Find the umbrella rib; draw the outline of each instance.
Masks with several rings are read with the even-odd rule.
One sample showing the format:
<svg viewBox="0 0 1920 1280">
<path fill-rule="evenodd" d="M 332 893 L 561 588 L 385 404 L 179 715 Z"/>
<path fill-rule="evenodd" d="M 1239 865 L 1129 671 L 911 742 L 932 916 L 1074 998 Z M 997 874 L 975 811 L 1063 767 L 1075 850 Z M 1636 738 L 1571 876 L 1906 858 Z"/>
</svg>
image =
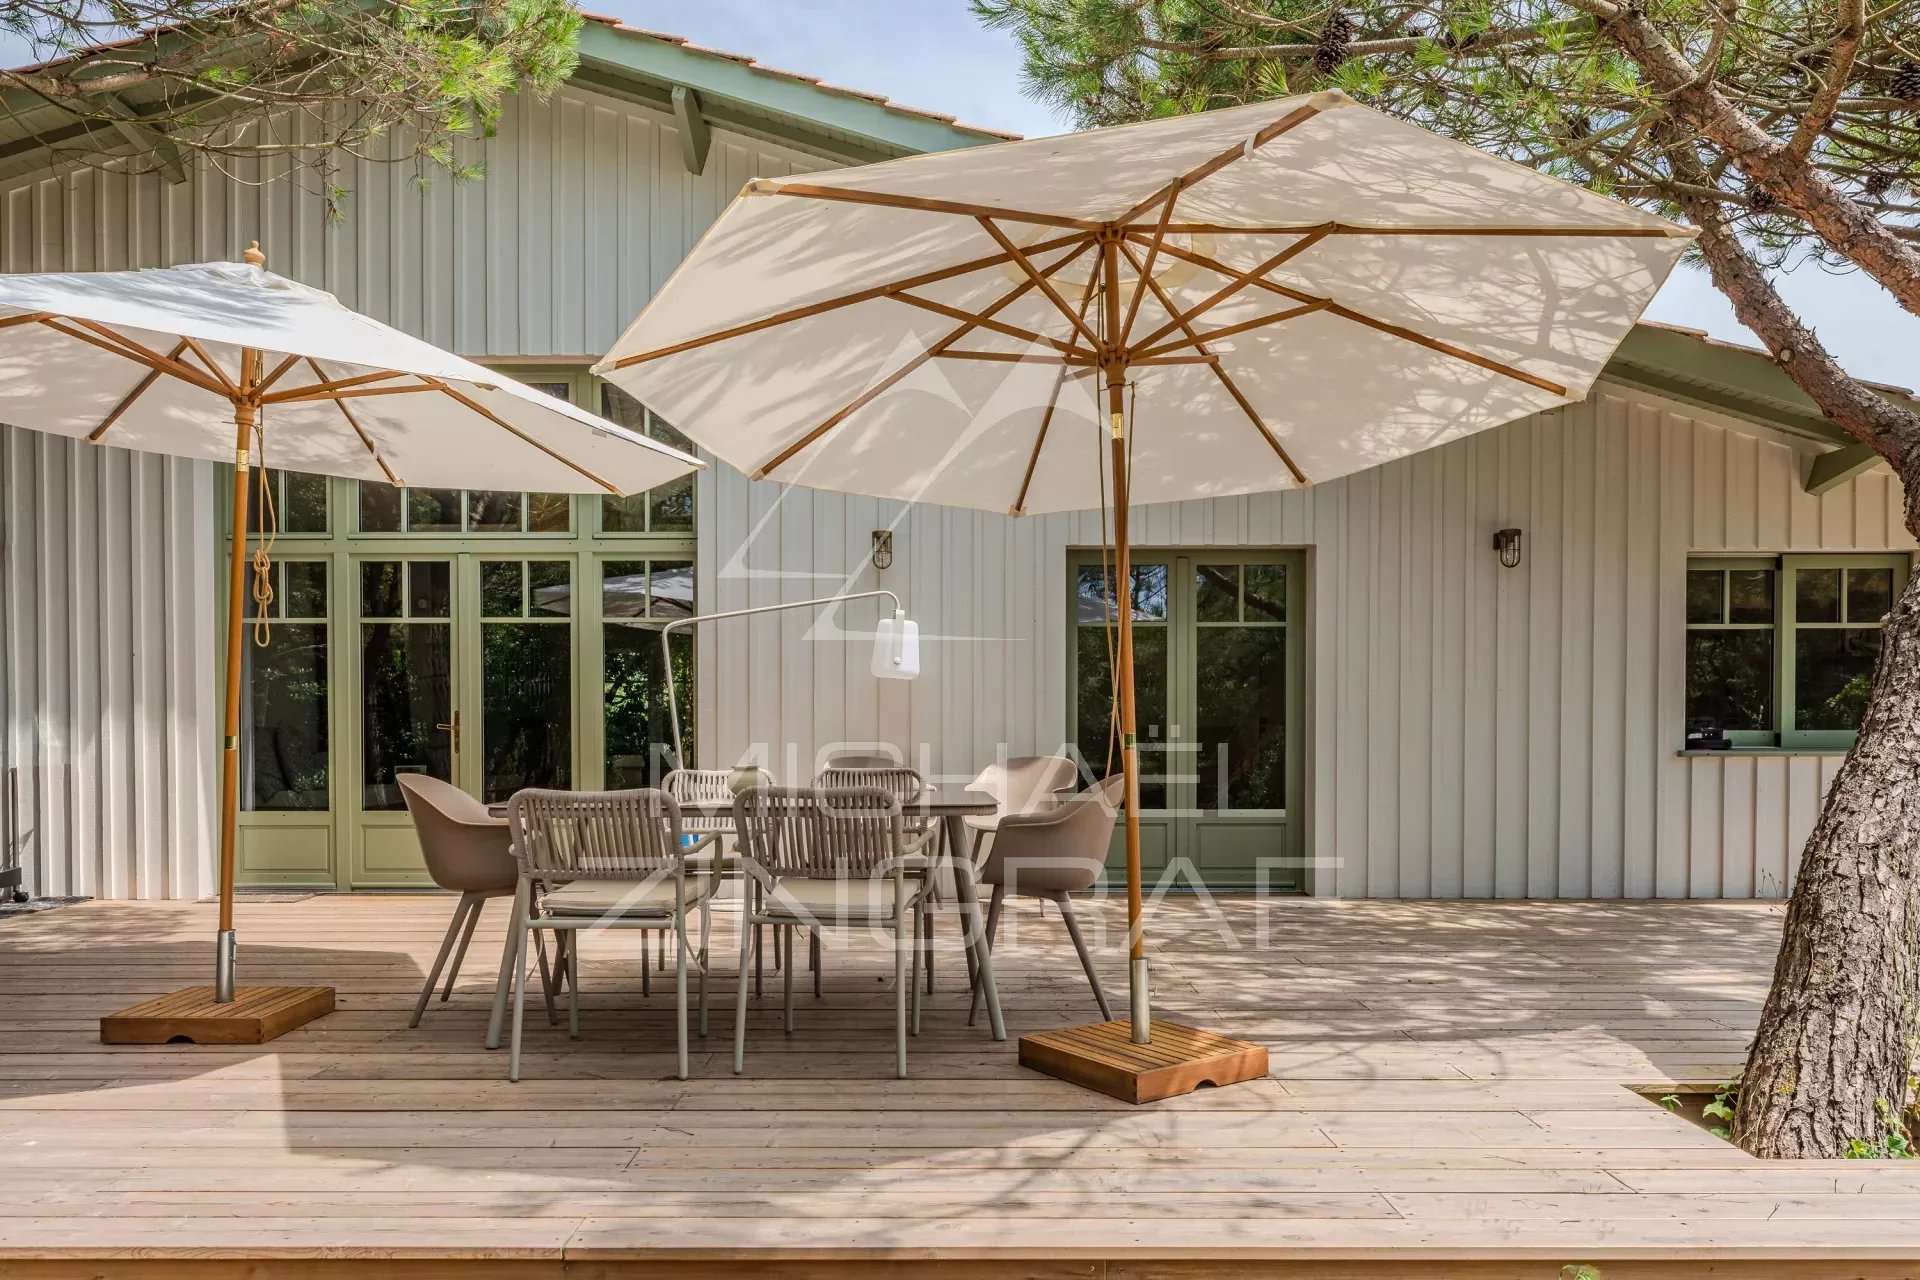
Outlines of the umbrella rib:
<svg viewBox="0 0 1920 1280">
<path fill-rule="evenodd" d="M 86 438 L 89 443 L 97 443 L 118 419 L 164 374 L 160 369 L 150 369 L 128 394 L 121 400 Z M 176 359 L 186 345 L 184 338 L 169 355 Z"/>
<path fill-rule="evenodd" d="M 1570 238 L 1689 238 L 1691 234 L 1686 228 L 1649 228 L 1555 227 L 1502 225 L 1446 227 L 1438 226 L 1373 226 L 1338 223 L 1332 225 L 1331 235 L 1390 236 Z M 1167 228 L 1168 233 L 1225 235 L 1295 235 L 1307 233 L 1324 224 L 1240 225 L 1203 222 L 1173 222 Z"/>
<path fill-rule="evenodd" d="M 230 396 L 238 396 L 239 387 L 225 373 L 199 343 L 189 336 L 183 338 L 184 344 L 200 361 L 205 368 L 226 390 Z"/>
<path fill-rule="evenodd" d="M 1263 420 L 1220 362 L 1216 361 L 1208 366 L 1222 386 L 1235 401 L 1288 470 L 1298 485 L 1309 485 L 1307 477 Z M 1157 279 L 1143 273 L 1142 279 L 1146 279 L 1163 306 L 1173 315 L 1178 316 L 1179 312 Z M 1138 269 L 1139 264 L 1128 245 L 1122 240 L 1119 248 Z M 1190 337 L 1194 334 L 1190 326 L 1183 325 Z M 1206 352 L 1204 345 L 1196 344 L 1202 352 Z"/>
<path fill-rule="evenodd" d="M 1051 422 L 1057 409 L 1059 396 L 1072 372 L 1068 366 L 1063 365 L 1055 381 L 1047 402 L 1014 504 L 1009 509 L 1009 514 L 1017 517 L 1022 514 L 1040 453 L 1047 438 Z M 1090 273 L 1079 308 L 1079 315 L 1084 318 L 1097 292 L 1101 274 Z"/>
<path fill-rule="evenodd" d="M 1100 346 L 1100 339 L 1087 324 L 1062 297 L 1042 272 L 1036 268 L 1028 255 L 1024 252 L 989 218 L 981 217 L 976 220 L 1004 250 L 1013 255 L 1013 260 L 1040 289 L 1057 310 L 1071 321 L 1075 329 L 1096 349 Z"/>
<path fill-rule="evenodd" d="M 351 427 L 390 483 L 396 487 L 404 487 L 377 448 L 370 435 L 349 406 L 342 399 L 332 398 L 336 407 Z M 323 384 L 328 378 L 317 361 L 309 357 L 306 362 Z M 275 377 L 285 370 L 285 363 L 275 371 Z M 288 357 L 290 362 L 298 357 Z"/>
<path fill-rule="evenodd" d="M 1119 345 L 1125 349 L 1142 302 L 1147 292 L 1144 281 L 1144 276 L 1152 273 L 1181 189 L 1181 182 L 1177 179 L 1168 185 L 1165 203 L 1143 266 L 1137 266 L 1141 276 L 1137 281 L 1125 318 L 1119 331 Z"/>
<path fill-rule="evenodd" d="M 262 404 L 284 403 L 305 399 L 332 399 L 339 392 L 377 382 L 387 381 L 409 375 L 402 371 L 389 370 L 350 377 L 294 388 L 262 397 Z"/>
<path fill-rule="evenodd" d="M 1144 348 L 1132 359 L 1132 363 L 1150 363 L 1167 354 L 1191 346 L 1195 346 L 1327 309 L 1331 304 L 1325 300 L 1320 300 L 1201 333 L 1188 332 L 1190 336 L 1166 342 L 1154 347 Z"/>
<path fill-rule="evenodd" d="M 1255 133 L 1246 141 L 1224 150 L 1173 181 L 1183 189 L 1190 188 L 1236 160 L 1248 155 L 1278 137 L 1319 114 L 1322 108 L 1309 102 L 1295 109 L 1276 121 L 1271 122 Z M 1163 198 L 1164 188 L 1125 212 L 1117 221 L 1128 225 L 1149 210 Z"/>
<path fill-rule="evenodd" d="M 1027 352 L 1010 352 L 964 349 L 947 349 L 936 353 L 938 358 L 987 362 L 1055 364 L 1072 366 L 1085 365 L 1091 366 L 1094 362 L 1091 356 L 1076 360 L 1064 354 Z"/>
<path fill-rule="evenodd" d="M 822 437 L 863 407 L 950 347 L 976 327 L 975 319 L 968 319 L 900 368 L 863 392 L 848 404 L 758 467 L 749 478 L 761 480 Z M 980 314 L 990 318 L 1044 281 L 1029 278 L 985 308 Z M 1074 251 L 1063 256 L 1038 274 L 1043 277 L 1054 274 L 1080 257 L 1095 241 L 1087 236 Z"/>
<path fill-rule="evenodd" d="M 1242 291 L 1246 286 L 1324 239 L 1330 231 L 1330 227 L 1321 227 L 1302 237 L 1252 268 L 1235 274 L 1226 285 L 1185 312 L 1175 312 L 1167 322 L 1140 341 L 1142 347 L 1148 347 L 1177 328 L 1192 332 L 1191 325 L 1200 315 Z"/>
<path fill-rule="evenodd" d="M 419 375 L 431 387 L 440 391 L 464 406 L 603 488 L 616 497 L 622 495 L 618 487 L 506 421 L 478 402 L 440 379 L 427 375 Z"/>
<path fill-rule="evenodd" d="M 39 323 L 66 336 L 86 342 L 108 352 L 178 378 L 213 394 L 226 398 L 226 390 L 207 376 L 189 366 L 137 347 L 133 349 L 71 325 L 58 317 L 42 316 Z"/>
<path fill-rule="evenodd" d="M 21 325 L 40 322 L 48 318 L 49 313 L 41 312 L 31 312 L 0 319 L 0 329 L 15 327 Z"/>
<path fill-rule="evenodd" d="M 990 318 L 983 318 L 966 310 L 904 292 L 897 292 L 887 295 L 897 301 L 958 320 L 973 320 L 981 327 L 1036 344 L 1049 346 L 1063 353 L 1074 350 L 1070 344 L 1037 332 Z"/>
<path fill-rule="evenodd" d="M 1408 328 L 1375 318 L 1329 299 L 1308 293 L 1266 279 L 1255 279 L 1253 285 L 1301 303 L 1317 303 L 1326 312 L 1429 349 L 1463 362 L 1475 365 L 1560 396 L 1568 395 L 1567 387 L 1526 371 Z M 1230 277 L 1237 274 L 1233 269 L 1208 256 L 1168 244 L 1165 250 L 1170 254 Z"/>
<path fill-rule="evenodd" d="M 1102 225 L 1099 221 L 1063 215 L 884 192 L 801 184 L 756 181 L 748 184 L 743 195 L 784 195 L 980 218 L 987 217 L 1088 231 L 1098 231 Z"/>
<path fill-rule="evenodd" d="M 698 348 L 852 305 L 892 295 L 902 291 L 993 268 L 1013 261 L 1012 254 L 1001 252 L 947 267 L 928 271 L 838 297 L 807 304 L 664 347 L 627 355 L 613 362 L 611 369 L 620 369 Z M 1082 233 L 1054 238 L 1031 246 L 1030 252 L 1041 253 L 1086 240 Z"/>
</svg>

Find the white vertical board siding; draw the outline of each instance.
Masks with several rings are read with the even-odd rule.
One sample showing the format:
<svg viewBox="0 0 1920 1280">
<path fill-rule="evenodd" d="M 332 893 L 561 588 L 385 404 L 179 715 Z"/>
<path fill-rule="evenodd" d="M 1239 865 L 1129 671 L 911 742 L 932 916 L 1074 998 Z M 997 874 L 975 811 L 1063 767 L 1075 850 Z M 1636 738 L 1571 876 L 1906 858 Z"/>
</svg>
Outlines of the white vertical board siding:
<svg viewBox="0 0 1920 1280">
<path fill-rule="evenodd" d="M 1838 757 L 1679 757 L 1684 725 L 1684 570 L 1691 553 L 1909 548 L 1892 477 L 1870 473 L 1814 499 L 1800 489 L 1801 458 L 1787 445 L 1630 389 L 1606 384 L 1588 401 L 1307 491 L 1148 507 L 1135 517 L 1141 546 L 1278 546 L 1310 549 L 1309 792 L 1315 893 L 1345 896 L 1527 897 L 1776 896 L 1784 893 Z M 936 507 L 912 508 L 757 484 L 721 470 L 721 511 L 705 516 L 703 555 L 719 572 L 717 605 L 732 607 L 813 593 L 886 586 L 902 594 L 922 628 L 924 678 L 898 694 L 865 675 L 866 639 L 808 623 L 763 646 L 744 632 L 704 647 L 703 763 L 716 766 L 762 750 L 774 768 L 802 774 L 834 743 L 897 740 L 944 778 L 965 779 L 1003 744 L 1011 754 L 1059 751 L 1066 734 L 1066 550 L 1100 544 L 1098 517 L 1082 514 L 1021 519 Z M 869 532 L 897 518 L 894 566 L 880 573 L 863 563 Z M 1524 529 L 1523 566 L 1501 569 L 1489 543 L 1495 529 Z M 864 603 L 849 607 L 849 628 L 872 618 Z"/>
<path fill-rule="evenodd" d="M 281 162 L 240 163 L 229 176 L 202 165 L 185 183 L 87 168 L 0 184 L 0 268 L 10 272 L 120 269 L 237 257 L 256 238 L 274 270 L 333 292 L 346 304 L 467 356 L 594 358 L 609 346 L 746 180 L 823 168 L 818 158 L 717 131 L 704 174 L 687 174 L 669 117 L 571 88 L 545 103 L 512 103 L 495 139 L 463 143 L 463 160 L 485 159 L 485 181 L 418 180 L 414 167 L 347 161 L 331 179 L 343 194 L 331 212 L 321 180 Z M 1 765 L 19 769 L 25 861 L 34 892 L 119 897 L 198 897 L 211 891 L 219 722 L 214 655 L 216 474 L 212 465 L 137 455 L 0 426 L 0 587 Z M 788 718 L 804 726 L 814 718 L 804 689 L 784 686 L 773 661 L 773 624 L 761 635 L 703 636 L 702 719 L 761 710 L 774 691 L 801 699 Z M 744 543 L 746 513 L 775 503 L 732 473 L 702 476 L 698 496 L 702 547 Z M 701 557 L 702 601 L 765 596 L 768 584 L 719 583 L 713 557 Z M 740 668 L 751 652 L 763 670 L 750 689 L 713 676 Z M 778 555 L 762 549 L 753 556 L 778 570 Z M 831 554 L 845 539 L 838 527 L 825 539 Z"/>
</svg>

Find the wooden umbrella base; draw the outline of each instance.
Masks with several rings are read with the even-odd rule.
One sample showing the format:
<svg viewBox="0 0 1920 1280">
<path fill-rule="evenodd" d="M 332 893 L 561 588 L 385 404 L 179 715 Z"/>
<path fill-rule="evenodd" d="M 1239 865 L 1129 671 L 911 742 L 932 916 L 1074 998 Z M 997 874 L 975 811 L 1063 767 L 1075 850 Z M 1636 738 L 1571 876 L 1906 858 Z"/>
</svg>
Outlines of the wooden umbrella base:
<svg viewBox="0 0 1920 1280">
<path fill-rule="evenodd" d="M 237 988 L 232 1002 L 216 1003 L 212 985 L 178 990 L 101 1018 L 101 1042 L 107 1044 L 164 1044 L 182 1042 L 201 1044 L 262 1044 L 334 1010 L 336 993 L 332 987 L 261 986 Z"/>
<path fill-rule="evenodd" d="M 1267 1048 L 1188 1026 L 1157 1020 L 1152 1023 L 1151 1042 L 1142 1046 L 1131 1041 L 1131 1023 L 1124 1019 L 1022 1036 L 1019 1041 L 1019 1062 L 1027 1068 L 1136 1104 L 1182 1095 L 1205 1085 L 1222 1086 L 1263 1078 L 1269 1070 Z"/>
</svg>

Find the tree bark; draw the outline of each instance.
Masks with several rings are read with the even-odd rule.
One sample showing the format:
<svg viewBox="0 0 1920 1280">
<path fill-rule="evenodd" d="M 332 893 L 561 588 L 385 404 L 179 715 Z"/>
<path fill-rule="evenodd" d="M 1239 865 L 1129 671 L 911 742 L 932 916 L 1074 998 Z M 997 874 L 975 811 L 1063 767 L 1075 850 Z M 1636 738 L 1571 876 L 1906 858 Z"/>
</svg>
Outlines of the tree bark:
<svg viewBox="0 0 1920 1280">
<path fill-rule="evenodd" d="M 1648 77 L 1650 81 L 1704 136 L 1722 148 L 1745 175 L 1798 215 L 1832 248 L 1856 264 L 1889 291 L 1905 309 L 1920 315 L 1920 255 L 1866 208 L 1828 181 L 1807 158 L 1776 142 L 1689 63 L 1637 5 L 1615 5 L 1589 0 L 1579 6 L 1603 20 L 1602 28 Z"/>
<path fill-rule="evenodd" d="M 1800 862 L 1772 983 L 1741 1083 L 1731 1135 L 1749 1153 L 1770 1158 L 1840 1157 L 1856 1140 L 1872 1146 L 1885 1138 L 1885 1107 L 1897 1116 L 1906 1104 L 1920 1018 L 1916 1013 L 1916 970 L 1920 923 L 1920 574 L 1915 574 L 1883 626 L 1881 653 L 1862 727 L 1831 788 Z M 1906 487 L 1906 526 L 1920 537 L 1920 415 L 1884 399 L 1848 375 L 1786 305 L 1735 235 L 1717 201 L 1681 196 L 1682 208 L 1701 230 L 1699 244 L 1716 284 L 1789 374 L 1829 418 L 1886 457 Z M 1678 172 L 1698 162 L 1678 148 L 1670 153 Z"/>
<path fill-rule="evenodd" d="M 1920 671 L 1920 573 L 1912 576 L 1882 630 L 1882 649 L 1863 726 L 1831 788 L 1799 866 L 1772 985 L 1741 1082 L 1732 1131 L 1733 1139 L 1754 1155 L 1777 1158 L 1841 1157 L 1855 1140 L 1874 1146 L 1885 1138 L 1885 1107 L 1896 1117 L 1905 1106 L 1916 1040 L 1916 927 L 1920 927 Z"/>
</svg>

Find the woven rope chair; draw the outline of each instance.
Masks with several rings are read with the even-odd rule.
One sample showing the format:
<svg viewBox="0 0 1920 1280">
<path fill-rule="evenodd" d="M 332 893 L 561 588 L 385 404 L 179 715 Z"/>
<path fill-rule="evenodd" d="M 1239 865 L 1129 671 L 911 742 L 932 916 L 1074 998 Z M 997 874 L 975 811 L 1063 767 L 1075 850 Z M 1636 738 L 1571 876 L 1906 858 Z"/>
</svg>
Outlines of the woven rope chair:
<svg viewBox="0 0 1920 1280">
<path fill-rule="evenodd" d="M 892 794 L 900 801 L 910 852 L 918 852 L 930 844 L 936 853 L 942 825 L 916 809 L 925 793 L 931 789 L 917 770 L 898 764 L 886 755 L 843 752 L 832 755 L 813 783 L 816 788 L 832 790 L 875 786 Z M 919 917 L 926 963 L 926 992 L 932 994 L 934 980 L 932 947 L 935 918 L 930 906 L 939 901 L 938 884 L 930 879 L 928 908 Z M 816 997 L 820 997 L 821 959 L 818 934 L 810 938 Z"/>
<path fill-rule="evenodd" d="M 735 1030 L 734 1072 L 744 1071 L 748 971 L 752 950 L 749 926 L 771 925 L 781 929 L 858 926 L 893 929 L 895 968 L 897 1072 L 905 1079 L 909 1008 L 918 1024 L 918 916 L 925 899 L 925 877 L 918 872 L 924 861 L 909 854 L 898 798 L 879 787 L 836 790 L 761 787 L 742 790 L 733 803 L 745 889 Z M 785 968 L 785 1031 L 794 1031 L 792 965 Z M 917 914 L 911 927 L 906 918 L 910 909 Z"/>
<path fill-rule="evenodd" d="M 678 804 L 665 791 L 648 789 L 606 792 L 575 792 L 528 789 L 515 794 L 508 805 L 508 820 L 519 873 L 513 930 L 508 945 L 514 950 L 512 1039 L 509 1078 L 518 1081 L 526 950 L 529 935 L 542 929 L 568 933 L 574 945 L 567 946 L 570 1035 L 579 1038 L 578 943 L 580 933 L 601 929 L 671 930 L 676 939 L 676 999 L 678 1076 L 688 1078 L 688 961 L 694 950 L 686 933 L 689 913 L 700 912 L 704 948 L 709 902 L 716 877 L 689 865 Z M 704 964 L 699 966 L 700 1033 L 706 1035 L 707 977 Z"/>
</svg>

